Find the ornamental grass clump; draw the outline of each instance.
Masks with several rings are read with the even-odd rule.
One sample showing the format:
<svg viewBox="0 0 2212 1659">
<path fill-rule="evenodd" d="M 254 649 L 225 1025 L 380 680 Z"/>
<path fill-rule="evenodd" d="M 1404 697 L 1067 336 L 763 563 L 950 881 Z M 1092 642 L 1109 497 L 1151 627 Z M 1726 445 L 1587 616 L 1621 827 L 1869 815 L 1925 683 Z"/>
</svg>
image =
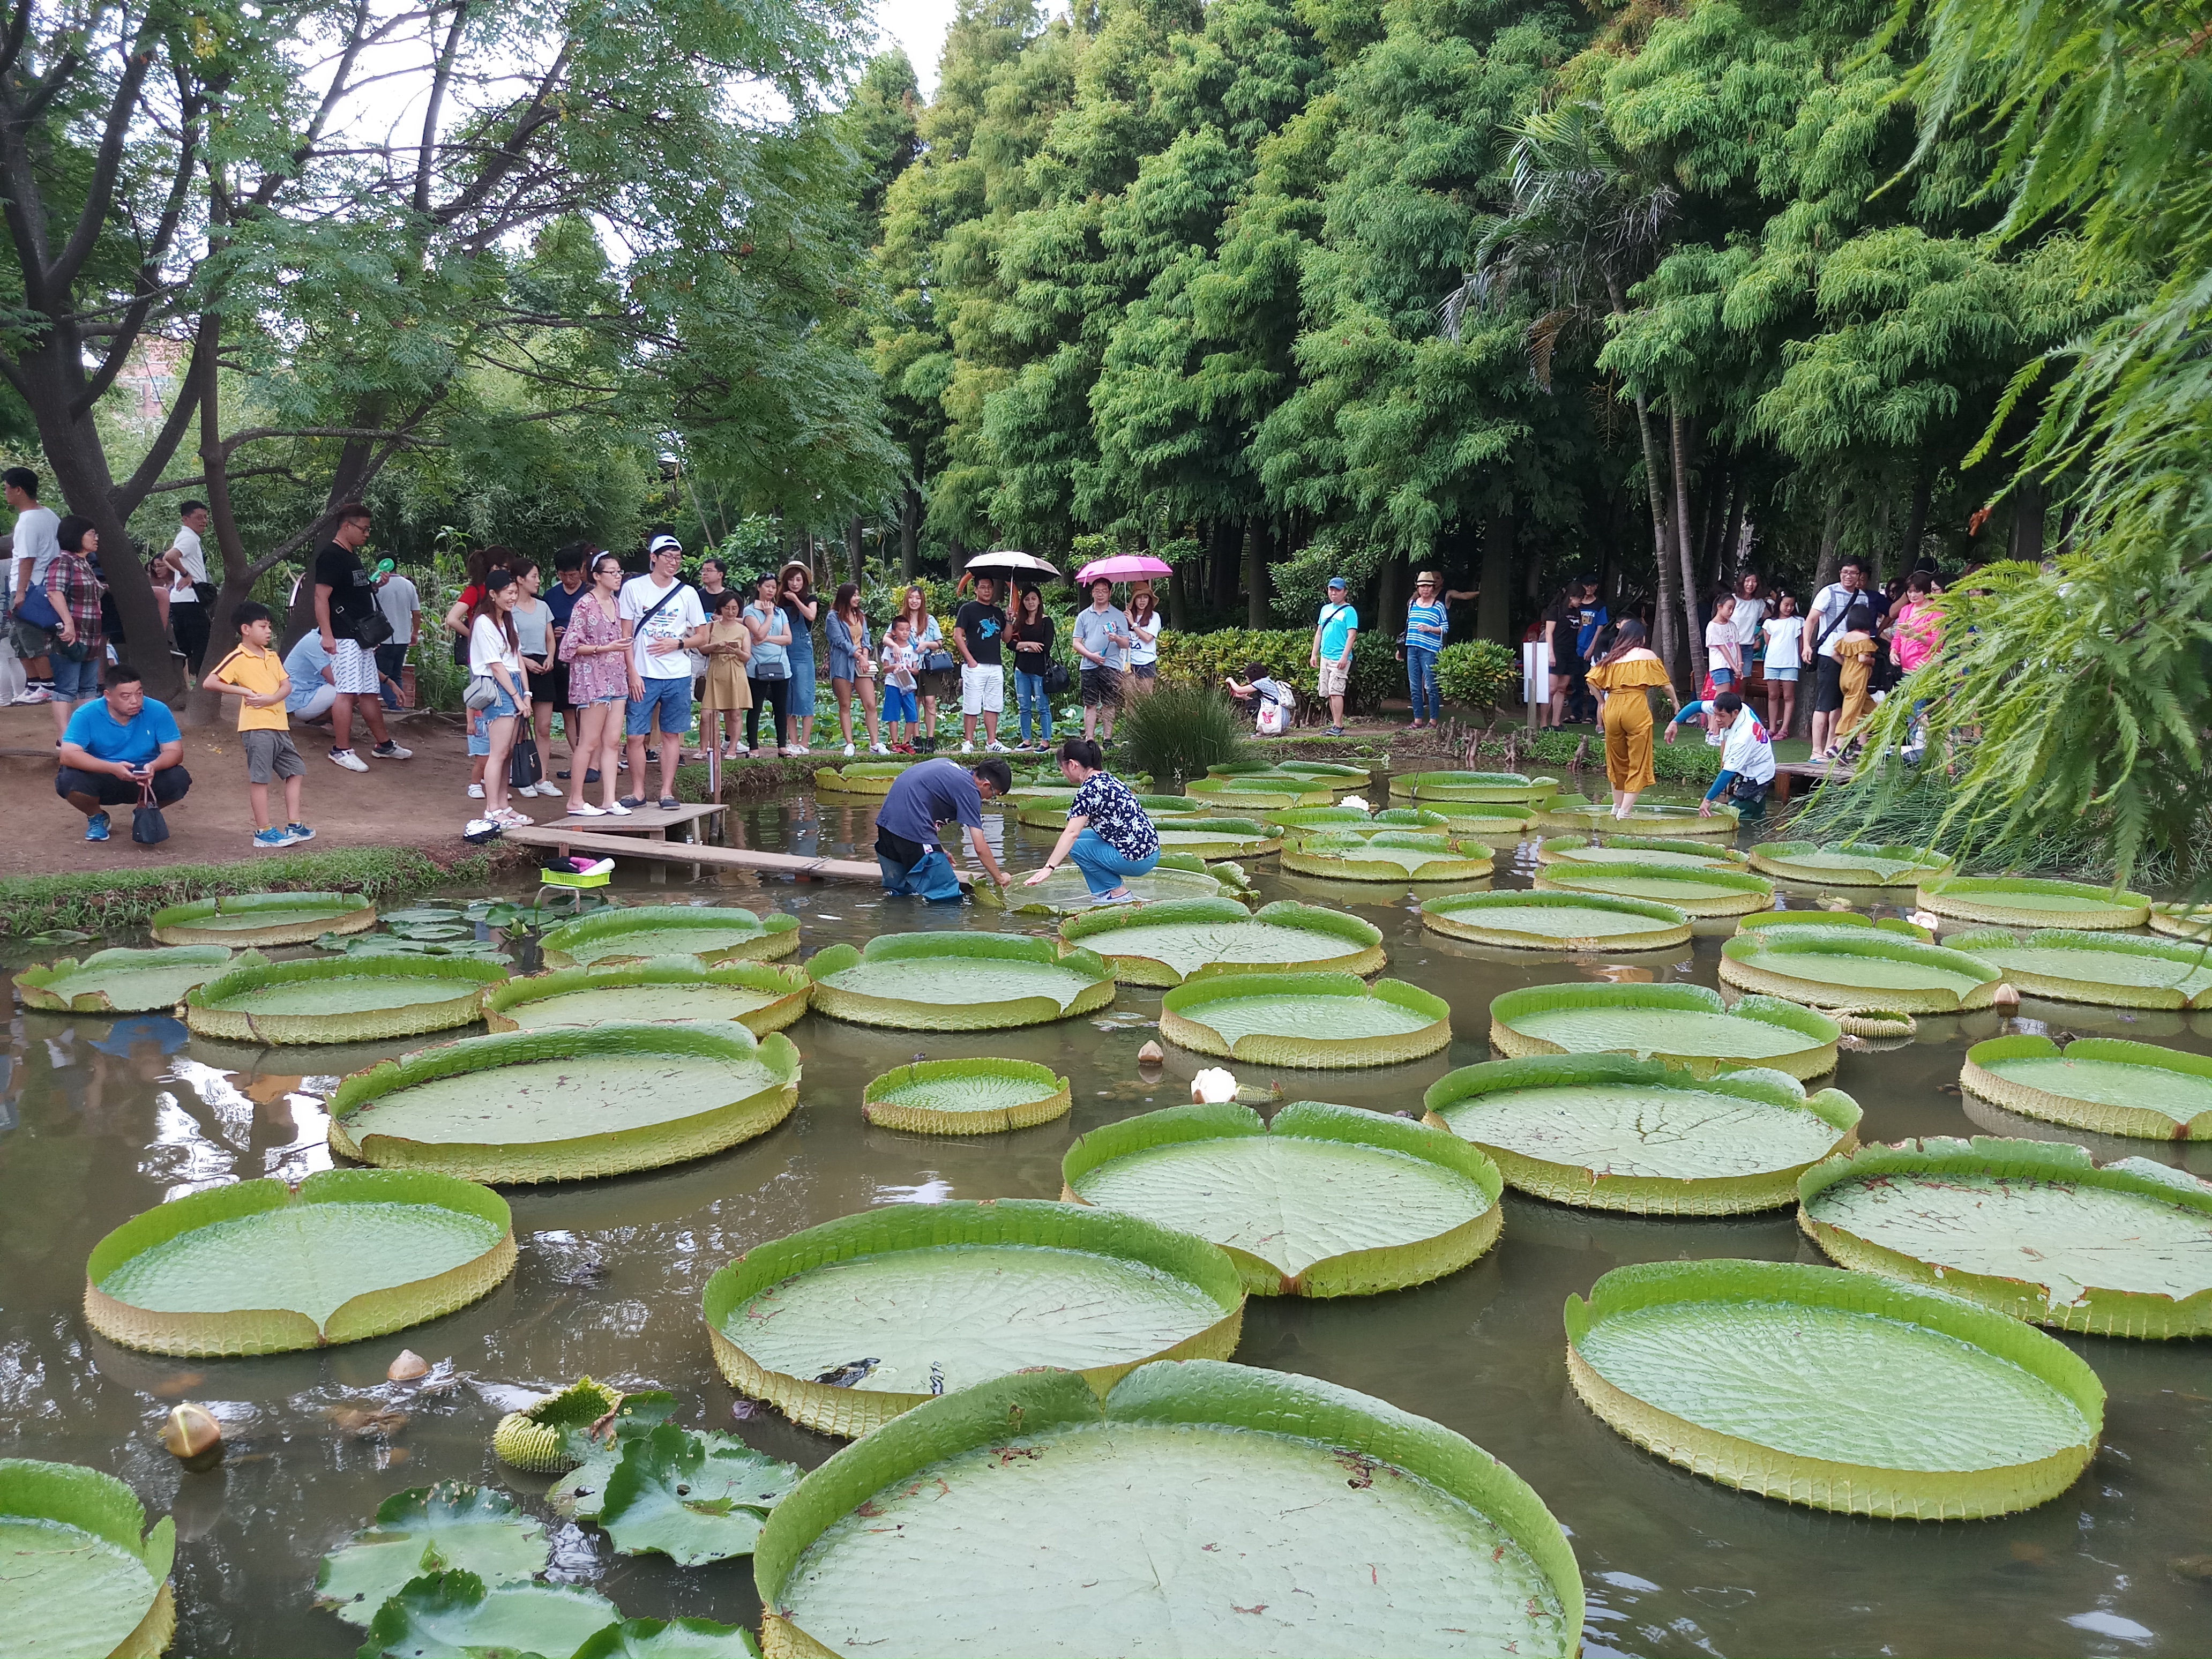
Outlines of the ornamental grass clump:
<svg viewBox="0 0 2212 1659">
<path fill-rule="evenodd" d="M 1224 693 L 1212 686 L 1166 684 L 1126 708 L 1121 715 L 1115 757 L 1121 770 L 1152 775 L 1162 788 L 1177 787 L 1218 765 L 1246 759 L 1249 746 L 1244 722 Z"/>
</svg>

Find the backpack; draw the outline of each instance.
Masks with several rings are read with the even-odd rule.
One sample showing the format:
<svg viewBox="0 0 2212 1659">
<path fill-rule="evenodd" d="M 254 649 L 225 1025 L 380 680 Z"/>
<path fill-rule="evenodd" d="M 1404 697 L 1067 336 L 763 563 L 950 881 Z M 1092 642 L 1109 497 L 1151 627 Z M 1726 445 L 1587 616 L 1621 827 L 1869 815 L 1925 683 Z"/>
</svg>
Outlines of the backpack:
<svg viewBox="0 0 2212 1659">
<path fill-rule="evenodd" d="M 1280 686 L 1279 696 L 1272 698 L 1261 694 L 1256 717 L 1256 727 L 1259 735 L 1273 736 L 1283 735 L 1289 728 L 1297 707 L 1295 693 L 1287 686 Z"/>
</svg>

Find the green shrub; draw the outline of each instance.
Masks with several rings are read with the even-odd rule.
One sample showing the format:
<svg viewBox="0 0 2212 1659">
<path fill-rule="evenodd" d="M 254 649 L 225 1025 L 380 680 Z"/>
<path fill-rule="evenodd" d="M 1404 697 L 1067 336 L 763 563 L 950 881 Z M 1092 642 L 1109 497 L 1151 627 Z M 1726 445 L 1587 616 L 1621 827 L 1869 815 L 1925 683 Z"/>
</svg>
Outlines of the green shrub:
<svg viewBox="0 0 2212 1659">
<path fill-rule="evenodd" d="M 1680 729 L 1675 744 L 1669 745 L 1659 740 L 1664 728 L 1662 721 L 1654 737 L 1653 759 L 1655 777 L 1662 781 L 1707 785 L 1718 775 L 1721 750 L 1705 744 L 1702 732 L 1693 721 Z M 1590 747 L 1584 764 L 1591 770 L 1600 770 L 1605 766 L 1602 733 L 1592 734 L 1571 731 L 1546 730 L 1521 735 L 1522 755 L 1549 769 L 1566 768 L 1587 735 Z"/>
<path fill-rule="evenodd" d="M 1200 686 L 1219 690 L 1226 676 L 1245 680 L 1247 664 L 1255 659 L 1266 665 L 1272 677 L 1291 687 L 1298 697 L 1303 713 L 1316 705 L 1317 672 L 1311 665 L 1312 630 L 1304 629 L 1273 630 L 1224 629 L 1200 635 L 1170 629 L 1160 636 L 1159 676 L 1162 685 Z M 1387 639 L 1363 634 L 1356 641 L 1347 695 L 1347 707 L 1357 711 L 1373 711 L 1386 696 L 1405 695 L 1405 666 L 1395 660 L 1395 647 Z"/>
<path fill-rule="evenodd" d="M 1164 684 L 1121 712 L 1116 732 L 1118 754 L 1125 757 L 1124 774 L 1150 774 L 1160 789 L 1173 790 L 1214 765 L 1245 758 L 1247 725 L 1222 690 L 1201 685 Z"/>
<path fill-rule="evenodd" d="M 1474 709 L 1498 706 L 1519 678 L 1520 661 L 1510 647 L 1493 640 L 1460 641 L 1446 646 L 1439 655 L 1437 668 L 1439 686 L 1446 701 Z"/>
</svg>

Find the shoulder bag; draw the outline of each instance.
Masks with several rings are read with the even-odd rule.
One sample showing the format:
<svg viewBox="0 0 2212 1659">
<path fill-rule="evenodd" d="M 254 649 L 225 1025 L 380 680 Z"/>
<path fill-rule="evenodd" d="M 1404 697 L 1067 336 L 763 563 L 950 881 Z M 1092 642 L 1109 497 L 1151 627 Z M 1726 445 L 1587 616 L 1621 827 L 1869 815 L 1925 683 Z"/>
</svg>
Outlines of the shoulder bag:
<svg viewBox="0 0 2212 1659">
<path fill-rule="evenodd" d="M 134 810 L 131 837 L 134 842 L 147 845 L 157 844 L 168 839 L 170 834 L 164 814 L 157 804 L 150 777 L 142 781 L 140 801 Z"/>
</svg>

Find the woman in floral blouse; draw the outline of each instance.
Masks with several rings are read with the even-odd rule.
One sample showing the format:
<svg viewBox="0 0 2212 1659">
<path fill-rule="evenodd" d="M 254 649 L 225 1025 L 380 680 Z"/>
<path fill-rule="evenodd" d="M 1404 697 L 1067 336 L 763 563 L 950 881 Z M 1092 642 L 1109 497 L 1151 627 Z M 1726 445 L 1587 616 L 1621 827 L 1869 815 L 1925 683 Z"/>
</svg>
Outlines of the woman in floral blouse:
<svg viewBox="0 0 2212 1659">
<path fill-rule="evenodd" d="M 1064 862 L 1073 861 L 1083 874 L 1093 899 L 1109 902 L 1127 902 L 1134 896 L 1126 884 L 1129 878 L 1147 873 L 1158 864 L 1161 850 L 1158 832 L 1133 793 L 1104 769 L 1103 751 L 1094 740 L 1073 737 L 1060 744 L 1058 757 L 1062 774 L 1077 789 L 1066 828 L 1045 866 L 1028 878 L 1026 884 L 1035 886 L 1049 878 Z"/>
<path fill-rule="evenodd" d="M 628 815 L 618 799 L 617 760 L 624 727 L 629 657 L 627 627 L 617 616 L 617 593 L 624 578 L 618 556 L 601 551 L 591 558 L 587 586 L 577 599 L 559 641 L 558 656 L 568 665 L 569 720 L 576 723 L 572 744 L 572 772 L 566 809 L 569 816 Z M 603 785 L 601 805 L 592 808 L 585 800 L 586 784 L 595 778 Z"/>
</svg>

